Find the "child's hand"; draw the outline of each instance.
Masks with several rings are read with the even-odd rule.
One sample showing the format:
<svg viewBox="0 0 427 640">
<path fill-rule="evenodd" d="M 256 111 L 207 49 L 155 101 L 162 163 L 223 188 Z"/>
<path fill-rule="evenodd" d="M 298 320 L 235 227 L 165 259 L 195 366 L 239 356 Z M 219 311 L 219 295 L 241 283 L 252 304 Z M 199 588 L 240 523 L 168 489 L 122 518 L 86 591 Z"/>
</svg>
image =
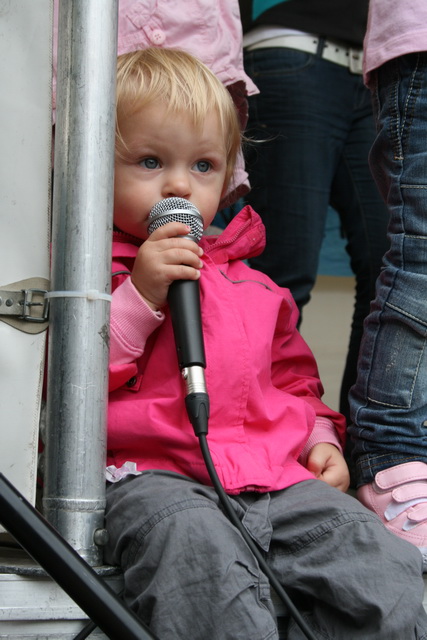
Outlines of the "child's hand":
<svg viewBox="0 0 427 640">
<path fill-rule="evenodd" d="M 307 459 L 307 469 L 313 473 L 317 478 L 324 481 L 330 485 L 344 492 L 348 489 L 350 481 L 349 471 L 346 463 L 342 455 L 334 445 L 326 443 L 319 443 L 312 448 Z"/>
<path fill-rule="evenodd" d="M 203 254 L 203 250 L 191 239 L 179 237 L 189 233 L 190 229 L 182 223 L 176 222 L 171 222 L 154 231 L 143 243 L 139 249 L 134 265 L 131 278 L 134 285 L 150 307 L 157 311 L 166 304 L 169 287 L 174 280 L 197 280 L 200 276 L 200 270 L 203 264 L 200 258 Z"/>
</svg>

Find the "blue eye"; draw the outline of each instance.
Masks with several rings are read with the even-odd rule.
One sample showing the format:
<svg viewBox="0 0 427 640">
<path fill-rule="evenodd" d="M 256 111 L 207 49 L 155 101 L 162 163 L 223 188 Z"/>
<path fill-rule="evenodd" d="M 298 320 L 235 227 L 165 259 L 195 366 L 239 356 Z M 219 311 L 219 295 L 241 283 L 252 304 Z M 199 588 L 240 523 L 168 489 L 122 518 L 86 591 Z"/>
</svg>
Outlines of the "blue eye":
<svg viewBox="0 0 427 640">
<path fill-rule="evenodd" d="M 140 165 L 147 169 L 154 169 L 158 168 L 159 164 L 158 160 L 155 158 L 150 157 L 144 159 L 140 161 Z"/>
<path fill-rule="evenodd" d="M 203 173 L 208 172 L 211 168 L 211 163 L 207 161 L 201 160 L 203 161 L 198 161 L 194 166 L 195 170 Z"/>
</svg>

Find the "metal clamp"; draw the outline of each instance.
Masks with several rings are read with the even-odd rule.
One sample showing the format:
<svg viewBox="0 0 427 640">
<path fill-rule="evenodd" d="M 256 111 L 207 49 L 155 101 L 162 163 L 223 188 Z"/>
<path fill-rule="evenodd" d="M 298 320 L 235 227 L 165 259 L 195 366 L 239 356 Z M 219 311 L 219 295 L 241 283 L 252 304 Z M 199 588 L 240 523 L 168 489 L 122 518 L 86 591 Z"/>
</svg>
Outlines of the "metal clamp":
<svg viewBox="0 0 427 640">
<path fill-rule="evenodd" d="M 38 289 L 25 289 L 21 290 L 24 295 L 24 298 L 22 302 L 23 311 L 20 318 L 27 321 L 40 323 L 48 321 L 49 307 L 49 300 L 45 296 L 47 292 L 46 290 Z M 42 312 L 40 316 L 31 315 L 33 307 L 42 307 Z M 33 302 L 33 296 L 38 295 L 43 298 L 43 302 Z"/>
<path fill-rule="evenodd" d="M 19 291 L 10 291 L 0 290 L 0 315 L 15 316 L 19 319 L 30 322 L 41 323 L 47 322 L 48 318 L 49 301 L 43 297 L 48 291 L 40 289 L 22 289 Z M 43 301 L 35 301 L 34 298 L 38 296 L 41 297 Z M 42 311 L 38 315 L 36 311 Z"/>
<path fill-rule="evenodd" d="M 15 327 L 16 328 L 28 333 L 38 333 L 47 327 L 49 311 L 48 289 L 44 288 L 49 286 L 48 280 L 41 278 L 32 278 L 15 283 L 11 283 L 0 288 L 0 320 Z"/>
</svg>

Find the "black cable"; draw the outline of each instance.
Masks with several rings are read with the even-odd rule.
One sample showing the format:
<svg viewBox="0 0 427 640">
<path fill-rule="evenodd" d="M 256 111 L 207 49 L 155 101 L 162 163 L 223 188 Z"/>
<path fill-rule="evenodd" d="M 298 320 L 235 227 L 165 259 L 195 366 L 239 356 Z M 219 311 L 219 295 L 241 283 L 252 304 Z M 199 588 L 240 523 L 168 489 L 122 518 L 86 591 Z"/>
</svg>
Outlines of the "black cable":
<svg viewBox="0 0 427 640">
<path fill-rule="evenodd" d="M 86 640 L 86 639 L 92 632 L 93 631 L 98 628 L 97 624 L 90 620 L 74 638 L 73 640 Z"/>
<path fill-rule="evenodd" d="M 301 629 L 308 640 L 317 640 L 313 633 L 308 627 L 302 617 L 265 560 L 256 544 L 243 525 L 236 513 L 227 494 L 221 484 L 211 457 L 206 435 L 202 432 L 198 437 L 201 450 L 209 476 L 218 495 L 225 512 L 229 519 L 237 528 L 251 551 L 255 557 L 261 569 L 266 575 L 281 601 L 283 602 L 292 617 Z"/>
<path fill-rule="evenodd" d="M 75 637 L 71 640 L 85 640 L 92 632 L 98 628 L 97 624 L 91 620 L 90 619 Z M 122 600 L 124 589 L 117 594 L 118 598 Z M 132 609 L 132 607 L 129 608 Z"/>
</svg>

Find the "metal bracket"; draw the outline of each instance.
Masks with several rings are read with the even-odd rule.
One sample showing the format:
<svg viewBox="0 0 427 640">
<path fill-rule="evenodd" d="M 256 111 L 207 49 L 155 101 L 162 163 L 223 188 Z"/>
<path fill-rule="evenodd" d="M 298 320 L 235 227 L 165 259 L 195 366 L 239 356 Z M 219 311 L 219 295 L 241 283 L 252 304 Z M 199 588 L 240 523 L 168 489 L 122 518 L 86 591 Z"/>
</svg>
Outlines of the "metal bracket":
<svg viewBox="0 0 427 640">
<path fill-rule="evenodd" d="M 48 291 L 49 282 L 45 279 L 41 278 L 32 278 L 0 287 L 0 320 L 17 328 L 25 332 L 32 333 L 37 333 L 44 330 L 47 326 L 49 310 L 49 299 L 45 297 Z"/>
<path fill-rule="evenodd" d="M 12 291 L 0 290 L 0 315 L 13 316 L 25 321 L 39 323 L 47 322 L 48 318 L 49 301 L 44 297 L 48 290 L 38 289 L 22 289 L 19 291 Z"/>
</svg>

